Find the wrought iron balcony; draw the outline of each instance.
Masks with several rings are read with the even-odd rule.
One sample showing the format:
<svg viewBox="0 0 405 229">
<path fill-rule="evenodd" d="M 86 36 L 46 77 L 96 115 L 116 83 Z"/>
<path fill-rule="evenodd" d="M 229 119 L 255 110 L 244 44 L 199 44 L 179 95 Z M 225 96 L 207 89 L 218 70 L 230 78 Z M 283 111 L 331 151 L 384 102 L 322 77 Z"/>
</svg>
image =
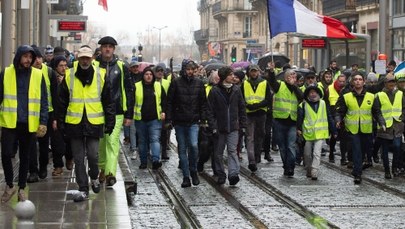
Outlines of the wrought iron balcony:
<svg viewBox="0 0 405 229">
<path fill-rule="evenodd" d="M 323 14 L 325 15 L 332 16 L 336 16 L 349 15 L 355 13 L 356 7 L 356 1 L 352 0 L 337 1 L 335 0 L 324 0 L 323 3 Z"/>
<path fill-rule="evenodd" d="M 194 39 L 196 42 L 203 41 L 207 41 L 208 39 L 208 29 L 203 29 L 195 31 L 194 32 Z"/>
</svg>

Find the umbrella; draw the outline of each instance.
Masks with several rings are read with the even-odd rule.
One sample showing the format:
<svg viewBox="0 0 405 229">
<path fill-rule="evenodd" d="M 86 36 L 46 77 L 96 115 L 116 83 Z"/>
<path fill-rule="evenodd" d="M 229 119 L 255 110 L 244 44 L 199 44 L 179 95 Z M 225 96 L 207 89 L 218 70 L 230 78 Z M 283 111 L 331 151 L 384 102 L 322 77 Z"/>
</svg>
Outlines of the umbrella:
<svg viewBox="0 0 405 229">
<path fill-rule="evenodd" d="M 154 66 L 154 64 L 149 62 L 139 62 L 139 66 L 138 69 L 141 73 L 145 68 L 149 67 Z"/>
<path fill-rule="evenodd" d="M 231 63 L 231 67 L 236 68 L 241 68 L 246 69 L 251 63 L 247 61 L 238 61 L 240 62 L 236 62 L 232 64 Z"/>
<path fill-rule="evenodd" d="M 261 57 L 259 58 L 258 63 L 259 67 L 263 70 L 266 69 L 268 62 L 270 62 L 272 61 L 272 57 L 273 55 L 274 62 L 279 61 L 281 64 L 282 67 L 285 64 L 289 63 L 290 59 L 284 55 L 279 53 L 274 52 L 272 56 L 272 53 L 267 53 Z"/>
<path fill-rule="evenodd" d="M 306 74 L 310 72 L 310 70 L 306 68 L 301 68 L 299 69 L 294 69 L 294 70 L 297 74 L 297 80 L 302 76 L 304 76 L 305 79 Z M 276 75 L 276 79 L 279 80 L 284 80 L 284 77 L 285 71 L 284 71 L 280 72 L 280 73 Z"/>
<path fill-rule="evenodd" d="M 200 65 L 204 66 L 215 63 L 222 63 L 223 65 L 223 62 L 221 60 L 217 59 L 209 59 L 211 60 L 201 62 Z"/>
<path fill-rule="evenodd" d="M 222 67 L 227 65 L 223 63 L 212 63 L 207 65 L 204 68 L 207 73 L 213 70 L 217 70 Z"/>
</svg>

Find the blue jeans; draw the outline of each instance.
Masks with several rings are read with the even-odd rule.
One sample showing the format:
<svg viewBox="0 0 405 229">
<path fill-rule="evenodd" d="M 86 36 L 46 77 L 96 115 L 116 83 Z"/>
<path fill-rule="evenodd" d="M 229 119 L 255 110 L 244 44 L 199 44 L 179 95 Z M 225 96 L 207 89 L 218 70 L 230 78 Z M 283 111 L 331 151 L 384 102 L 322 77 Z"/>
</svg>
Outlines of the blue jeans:
<svg viewBox="0 0 405 229">
<path fill-rule="evenodd" d="M 365 152 L 365 155 L 370 154 L 371 154 L 372 138 L 372 134 L 366 134 L 362 133 L 354 134 L 354 135 L 350 133 L 348 135 L 351 140 L 352 144 L 351 143 L 352 148 L 353 168 L 352 175 L 357 176 L 362 176 L 363 153 L 361 152 Z"/>
<path fill-rule="evenodd" d="M 183 175 L 183 177 L 190 177 L 190 172 L 196 172 L 198 153 L 198 138 L 199 126 L 196 124 L 189 126 L 182 126 L 176 125 L 175 128 L 176 135 L 176 139 L 178 143 L 178 151 L 180 159 L 180 163 Z M 188 155 L 187 153 L 188 150 Z"/>
<path fill-rule="evenodd" d="M 400 147 L 401 145 L 401 137 L 395 137 L 395 138 L 391 140 L 385 139 L 380 139 L 382 142 L 382 148 L 383 150 L 382 155 L 383 163 L 385 170 L 386 171 L 390 171 L 389 160 L 388 153 L 390 144 L 394 145 L 393 146 L 393 152 L 392 169 L 399 168 L 401 167 L 400 155 L 401 151 Z"/>
<path fill-rule="evenodd" d="M 296 153 L 296 146 L 295 148 L 296 140 L 296 126 L 294 125 L 288 126 L 290 125 L 285 125 L 281 123 L 276 119 L 274 121 L 274 130 L 276 130 L 274 134 L 275 139 L 280 151 L 280 155 L 283 162 L 283 167 L 285 171 L 293 171 L 295 167 Z"/>
<path fill-rule="evenodd" d="M 136 131 L 139 138 L 139 149 L 141 164 L 147 164 L 147 158 L 149 150 L 150 149 L 152 153 L 152 161 L 157 163 L 160 159 L 160 138 L 161 130 L 162 126 L 161 121 L 156 119 L 151 121 L 146 122 L 142 121 L 135 121 Z"/>
<path fill-rule="evenodd" d="M 130 146 L 130 150 L 133 151 L 135 151 L 137 147 L 136 135 L 136 131 L 135 122 L 134 120 L 129 127 Z"/>
</svg>

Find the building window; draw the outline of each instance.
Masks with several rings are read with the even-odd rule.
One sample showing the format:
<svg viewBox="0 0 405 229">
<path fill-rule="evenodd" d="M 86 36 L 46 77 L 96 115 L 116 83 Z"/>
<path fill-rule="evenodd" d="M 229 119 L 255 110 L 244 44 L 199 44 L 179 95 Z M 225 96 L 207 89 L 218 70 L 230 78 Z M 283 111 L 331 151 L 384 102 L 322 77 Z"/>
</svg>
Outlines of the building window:
<svg viewBox="0 0 405 229">
<path fill-rule="evenodd" d="M 248 38 L 252 36 L 252 17 L 245 17 L 244 24 L 244 29 L 243 38 Z"/>
<path fill-rule="evenodd" d="M 404 15 L 405 13 L 405 0 L 393 0 L 393 15 L 395 16 Z"/>
<path fill-rule="evenodd" d="M 405 37 L 404 39 L 405 34 L 405 30 L 403 29 L 397 29 L 393 31 L 393 55 L 394 57 L 399 59 L 400 60 L 404 60 L 405 54 Z"/>
</svg>

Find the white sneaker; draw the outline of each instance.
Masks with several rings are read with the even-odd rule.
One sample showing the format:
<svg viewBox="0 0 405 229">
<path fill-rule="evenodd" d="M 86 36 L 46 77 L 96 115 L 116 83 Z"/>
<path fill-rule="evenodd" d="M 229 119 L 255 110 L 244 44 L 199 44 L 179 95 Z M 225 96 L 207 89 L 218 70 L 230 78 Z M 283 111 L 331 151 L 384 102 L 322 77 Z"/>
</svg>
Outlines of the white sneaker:
<svg viewBox="0 0 405 229">
<path fill-rule="evenodd" d="M 133 160 L 137 160 L 138 156 L 138 152 L 135 150 L 133 151 L 132 152 L 132 156 L 130 157 L 132 161 Z"/>
</svg>

